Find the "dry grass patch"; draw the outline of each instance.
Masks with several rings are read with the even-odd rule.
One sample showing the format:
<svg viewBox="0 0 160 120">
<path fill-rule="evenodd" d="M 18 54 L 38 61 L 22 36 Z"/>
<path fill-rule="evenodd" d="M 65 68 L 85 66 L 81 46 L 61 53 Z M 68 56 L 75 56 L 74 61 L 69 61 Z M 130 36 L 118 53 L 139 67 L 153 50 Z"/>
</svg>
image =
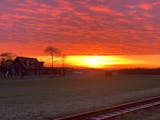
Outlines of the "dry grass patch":
<svg viewBox="0 0 160 120">
<path fill-rule="evenodd" d="M 103 72 L 90 72 L 82 75 L 74 75 L 63 77 L 44 76 L 38 77 L 30 77 L 23 80 L 8 80 L 0 82 L 0 107 L 1 105 L 0 114 L 0 118 L 7 119 L 13 119 L 17 120 L 23 117 L 27 120 L 27 119 L 32 118 L 39 120 L 43 119 L 46 117 L 58 117 L 95 109 L 113 105 L 128 101 L 159 95 L 160 91 L 160 75 L 147 76 L 143 75 L 139 76 L 135 75 L 131 75 L 125 76 L 127 75 L 116 76 L 108 78 L 105 77 Z"/>
</svg>

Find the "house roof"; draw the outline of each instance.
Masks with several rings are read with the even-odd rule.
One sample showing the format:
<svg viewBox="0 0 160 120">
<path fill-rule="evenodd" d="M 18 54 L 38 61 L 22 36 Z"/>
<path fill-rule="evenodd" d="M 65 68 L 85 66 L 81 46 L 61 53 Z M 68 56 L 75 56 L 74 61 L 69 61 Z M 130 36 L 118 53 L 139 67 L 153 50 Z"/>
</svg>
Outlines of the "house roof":
<svg viewBox="0 0 160 120">
<path fill-rule="evenodd" d="M 35 58 L 23 57 L 18 57 L 15 59 L 15 63 L 16 61 L 20 62 L 25 69 L 33 69 L 42 68 L 44 63 L 44 62 L 39 61 Z"/>
</svg>

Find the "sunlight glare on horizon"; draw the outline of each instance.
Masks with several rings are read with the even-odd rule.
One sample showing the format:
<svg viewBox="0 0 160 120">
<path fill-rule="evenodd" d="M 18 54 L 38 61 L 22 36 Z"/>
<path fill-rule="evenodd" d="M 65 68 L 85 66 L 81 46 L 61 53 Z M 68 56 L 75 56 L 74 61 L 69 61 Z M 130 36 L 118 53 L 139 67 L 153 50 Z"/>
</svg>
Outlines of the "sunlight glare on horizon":
<svg viewBox="0 0 160 120">
<path fill-rule="evenodd" d="M 123 58 L 116 56 L 95 56 L 83 55 L 81 56 L 69 56 L 67 57 L 67 61 L 66 61 L 69 65 L 74 66 L 82 67 L 95 68 L 105 68 L 110 67 L 116 65 L 120 65 L 133 64 L 137 61 L 134 61 Z"/>
<path fill-rule="evenodd" d="M 116 56 L 99 56 L 83 55 L 78 55 L 76 56 L 67 56 L 65 61 L 65 65 L 67 66 L 78 67 L 95 68 L 109 68 L 115 66 L 123 66 L 128 65 L 141 64 L 146 62 L 144 61 L 129 59 L 124 57 Z M 42 57 L 38 57 L 38 59 L 45 61 L 45 66 L 50 66 L 51 64 L 51 57 L 49 56 L 40 56 Z M 55 58 L 54 63 L 55 66 L 61 66 L 61 60 L 57 58 Z"/>
</svg>

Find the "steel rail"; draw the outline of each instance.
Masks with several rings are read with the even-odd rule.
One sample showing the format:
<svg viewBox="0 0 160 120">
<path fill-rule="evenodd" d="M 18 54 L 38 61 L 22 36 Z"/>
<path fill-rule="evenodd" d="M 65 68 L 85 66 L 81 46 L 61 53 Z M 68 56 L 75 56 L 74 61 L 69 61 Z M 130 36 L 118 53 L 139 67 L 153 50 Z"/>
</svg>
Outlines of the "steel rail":
<svg viewBox="0 0 160 120">
<path fill-rule="evenodd" d="M 126 103 L 111 107 L 103 109 L 92 111 L 82 113 L 68 116 L 67 117 L 57 118 L 56 119 L 52 118 L 48 118 L 48 120 L 110 120 L 129 113 L 138 111 L 151 108 L 156 107 L 160 107 L 160 96 L 156 96 L 158 97 L 148 98 L 143 100 L 139 100 Z"/>
</svg>

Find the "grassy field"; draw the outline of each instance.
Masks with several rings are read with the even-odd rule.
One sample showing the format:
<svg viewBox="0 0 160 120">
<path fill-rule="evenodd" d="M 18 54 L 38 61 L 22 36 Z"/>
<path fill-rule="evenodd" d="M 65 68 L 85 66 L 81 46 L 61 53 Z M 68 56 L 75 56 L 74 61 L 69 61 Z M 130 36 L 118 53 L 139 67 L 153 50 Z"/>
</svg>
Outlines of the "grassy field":
<svg viewBox="0 0 160 120">
<path fill-rule="evenodd" d="M 160 75 L 122 75 L 110 77 L 106 78 L 103 72 L 86 72 L 88 73 L 67 76 L 63 77 L 44 76 L 30 77 L 24 78 L 23 80 L 19 79 L 9 80 L 0 80 L 0 120 L 33 120 L 31 119 L 38 120 L 43 120 L 48 117 L 56 118 L 56 117 L 68 115 L 81 112 L 114 105 L 132 100 L 134 100 L 160 95 Z"/>
</svg>

